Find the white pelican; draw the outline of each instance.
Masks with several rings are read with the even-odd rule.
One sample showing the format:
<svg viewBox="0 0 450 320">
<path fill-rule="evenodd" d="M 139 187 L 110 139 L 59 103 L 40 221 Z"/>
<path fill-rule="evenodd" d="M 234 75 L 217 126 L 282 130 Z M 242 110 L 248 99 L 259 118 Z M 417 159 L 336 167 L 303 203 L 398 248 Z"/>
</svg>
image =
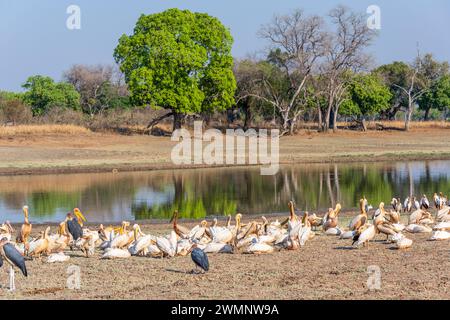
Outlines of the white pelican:
<svg viewBox="0 0 450 320">
<path fill-rule="evenodd" d="M 373 240 L 375 236 L 376 232 L 376 230 L 375 226 L 371 224 L 369 225 L 366 224 L 358 229 L 357 233 L 354 238 L 353 244 L 357 243 L 355 244 L 359 247 L 362 243 L 365 246 L 369 247 L 369 241 Z"/>
<path fill-rule="evenodd" d="M 156 239 L 157 238 L 152 235 L 145 235 L 141 230 L 140 226 L 136 225 L 134 229 L 134 242 L 130 244 L 129 248 L 127 249 L 129 250 L 131 255 L 147 255 L 148 251 L 148 248 L 156 243 Z"/>
<path fill-rule="evenodd" d="M 398 249 L 403 249 L 410 248 L 412 245 L 413 241 L 410 239 L 406 238 L 403 234 L 399 233 L 398 233 L 394 235 L 391 240 L 395 243 L 395 248 Z"/>
<path fill-rule="evenodd" d="M 44 232 L 41 232 L 41 236 L 39 239 L 32 241 L 28 244 L 28 248 L 27 251 L 29 256 L 36 256 L 40 257 L 43 253 L 47 254 L 49 253 L 48 248 L 49 250 L 49 241 L 48 234 L 50 230 L 50 227 L 47 227 Z"/>
<path fill-rule="evenodd" d="M 209 228 L 212 239 L 213 242 L 222 243 L 229 243 L 231 242 L 233 238 L 233 234 L 230 230 L 229 228 L 225 227 L 212 226 Z M 215 223 L 217 223 L 217 219 L 215 219 Z"/>
<path fill-rule="evenodd" d="M 344 232 L 338 227 L 332 227 L 334 228 L 330 228 L 325 231 L 326 236 L 327 235 L 334 236 L 339 236 Z"/>
<path fill-rule="evenodd" d="M 336 228 L 338 223 L 338 216 L 340 212 L 341 208 L 341 207 L 340 203 L 337 203 L 335 209 L 329 208 L 328 212 L 324 217 L 325 222 L 323 224 L 323 230 L 326 231 L 331 228 Z"/>
<path fill-rule="evenodd" d="M 406 226 L 405 230 L 411 233 L 427 233 L 432 232 L 432 229 L 429 227 L 424 225 L 412 224 L 408 224 L 410 225 Z"/>
<path fill-rule="evenodd" d="M 348 230 L 350 231 L 346 231 L 342 233 L 341 233 L 339 238 L 342 239 L 351 239 L 356 235 L 357 231 L 355 230 Z"/>
<path fill-rule="evenodd" d="M 446 221 L 444 222 L 440 222 L 433 227 L 433 230 L 448 231 L 450 231 L 450 221 Z"/>
<path fill-rule="evenodd" d="M 446 231 L 443 231 L 439 230 L 438 231 L 434 231 L 430 239 L 431 240 L 445 240 L 450 239 L 450 232 Z"/>
<path fill-rule="evenodd" d="M 30 236 L 32 229 L 32 225 L 29 221 L 28 212 L 28 206 L 23 206 L 22 211 L 23 209 L 24 217 L 24 222 L 21 227 L 20 234 L 17 236 L 16 241 L 18 243 L 22 243 L 27 244 L 28 242 L 28 237 Z"/>
<path fill-rule="evenodd" d="M 206 253 L 231 253 L 233 252 L 233 248 L 231 245 L 224 243 L 210 242 L 212 243 L 207 244 L 205 248 L 202 250 Z"/>
<path fill-rule="evenodd" d="M 121 229 L 119 233 L 116 237 L 111 240 L 109 248 L 123 248 L 128 246 L 131 242 L 133 239 L 133 231 L 129 232 L 127 232 L 127 227 L 131 224 L 128 222 L 123 220 Z"/>
<path fill-rule="evenodd" d="M 163 252 L 165 256 L 174 257 L 176 254 L 177 240 L 175 231 L 172 231 L 169 237 L 157 237 L 156 240 L 156 244 L 159 249 Z"/>
<path fill-rule="evenodd" d="M 438 211 L 436 218 L 437 221 L 446 222 L 450 221 L 450 207 L 448 206 L 444 206 L 443 208 Z"/>
<path fill-rule="evenodd" d="M 200 224 L 191 229 L 188 236 L 191 240 L 200 240 L 204 235 L 205 237 L 208 224 L 209 223 L 205 220 L 202 220 Z"/>
<path fill-rule="evenodd" d="M 9 241 L 11 241 L 14 230 L 12 226 L 10 225 L 9 221 L 7 221 L 1 225 L 0 228 L 0 240 L 1 238 L 5 238 Z"/>
<path fill-rule="evenodd" d="M 272 253 L 274 250 L 273 246 L 269 245 L 265 243 L 257 242 L 259 241 L 255 238 L 254 238 L 249 246 L 248 246 L 244 249 L 244 253 L 261 254 L 268 253 Z"/>
<path fill-rule="evenodd" d="M 367 222 L 368 219 L 364 203 L 364 199 L 360 199 L 360 214 L 355 217 L 350 221 L 349 226 L 348 226 L 350 231 L 352 231 L 356 230 Z"/>
<path fill-rule="evenodd" d="M 114 248 L 107 248 L 102 256 L 102 259 L 110 259 L 123 258 L 127 258 L 131 257 L 131 255 L 128 250 L 124 249 Z"/>
<path fill-rule="evenodd" d="M 64 252 L 60 252 L 58 253 L 53 253 L 49 255 L 47 259 L 47 263 L 64 262 L 68 261 L 70 258 L 70 256 L 65 255 Z"/>
</svg>

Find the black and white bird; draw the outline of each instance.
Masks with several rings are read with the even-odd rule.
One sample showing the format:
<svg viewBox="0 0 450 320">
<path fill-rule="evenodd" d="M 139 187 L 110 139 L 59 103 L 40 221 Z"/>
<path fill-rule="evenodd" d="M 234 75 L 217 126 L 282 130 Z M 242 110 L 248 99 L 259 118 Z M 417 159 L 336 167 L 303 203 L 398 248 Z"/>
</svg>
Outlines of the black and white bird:
<svg viewBox="0 0 450 320">
<path fill-rule="evenodd" d="M 199 267 L 204 271 L 208 271 L 209 269 L 209 263 L 207 255 L 204 251 L 196 247 L 194 247 L 191 253 L 191 257 L 196 266 L 196 268 Z"/>
<path fill-rule="evenodd" d="M 406 197 L 406 200 L 405 198 L 403 206 L 404 212 L 411 212 L 412 206 L 412 201 L 411 197 Z"/>
<path fill-rule="evenodd" d="M 413 206 L 414 210 L 419 210 L 420 208 L 420 204 L 418 200 L 417 201 L 416 197 L 413 197 Z"/>
<path fill-rule="evenodd" d="M 78 222 L 77 219 L 74 218 L 71 213 L 68 213 L 66 219 L 67 229 L 71 235 L 74 241 L 76 241 L 83 236 L 83 231 L 81 226 Z"/>
<path fill-rule="evenodd" d="M 9 242 L 6 238 L 0 239 L 0 268 L 3 264 L 3 261 L 6 261 L 10 265 L 10 269 L 9 280 L 10 280 L 9 289 L 10 291 L 14 291 L 16 289 L 15 284 L 15 273 L 14 266 L 21 270 L 23 275 L 27 277 L 28 275 L 25 263 L 25 260 L 21 253 L 17 250 L 13 244 Z"/>
<path fill-rule="evenodd" d="M 425 210 L 429 209 L 430 204 L 428 199 L 426 198 L 428 197 L 424 194 L 422 197 L 420 202 L 422 210 L 423 209 L 427 209 Z"/>
</svg>

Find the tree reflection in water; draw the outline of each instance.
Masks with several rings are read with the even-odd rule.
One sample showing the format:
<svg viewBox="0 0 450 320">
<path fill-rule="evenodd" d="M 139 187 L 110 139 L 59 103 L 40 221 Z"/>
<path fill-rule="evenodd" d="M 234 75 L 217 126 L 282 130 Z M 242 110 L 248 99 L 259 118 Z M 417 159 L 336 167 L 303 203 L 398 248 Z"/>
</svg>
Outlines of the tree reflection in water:
<svg viewBox="0 0 450 320">
<path fill-rule="evenodd" d="M 76 207 L 80 207 L 91 222 L 116 222 L 126 219 L 168 219 L 174 210 L 178 210 L 183 218 L 198 219 L 208 216 L 219 216 L 240 212 L 244 214 L 265 214 L 287 212 L 287 201 L 293 199 L 299 209 L 313 211 L 324 210 L 340 201 L 344 208 L 356 208 L 361 196 L 365 196 L 373 206 L 377 206 L 380 201 L 389 201 L 394 196 L 403 198 L 411 194 L 421 195 L 426 192 L 430 197 L 433 192 L 440 191 L 448 194 L 450 190 L 450 161 L 419 161 L 415 162 L 352 164 L 306 165 L 283 165 L 276 176 L 261 176 L 259 168 L 235 168 L 151 171 L 147 172 L 55 175 L 0 177 L 0 211 L 2 219 L 17 222 L 22 221 L 21 207 L 25 204 L 30 205 L 30 217 L 32 222 L 62 221 L 66 212 Z"/>
</svg>

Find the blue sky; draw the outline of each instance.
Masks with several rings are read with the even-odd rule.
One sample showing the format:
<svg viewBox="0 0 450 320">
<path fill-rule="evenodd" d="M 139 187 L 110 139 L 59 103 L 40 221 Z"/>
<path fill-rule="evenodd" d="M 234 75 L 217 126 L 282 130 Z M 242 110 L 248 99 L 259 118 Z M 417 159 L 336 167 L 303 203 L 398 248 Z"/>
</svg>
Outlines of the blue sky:
<svg viewBox="0 0 450 320">
<path fill-rule="evenodd" d="M 417 1 L 411 0 L 340 0 L 276 0 L 193 0 L 187 1 L 165 0 L 132 0 L 128 1 L 114 0 L 0 0 L 0 40 L 2 44 L 0 52 L 0 90 L 20 90 L 21 85 L 28 76 L 38 74 L 48 75 L 59 81 L 64 70 L 77 63 L 89 64 L 106 63 L 113 63 L 112 54 L 118 39 L 124 33 L 130 34 L 139 15 L 158 12 L 174 7 L 208 13 L 219 18 L 230 29 L 235 41 L 233 51 L 234 56 L 239 57 L 262 51 L 268 45 L 255 35 L 261 25 L 270 21 L 274 14 L 286 13 L 295 8 L 303 8 L 307 13 L 324 15 L 338 4 L 343 4 L 357 11 L 364 12 L 369 5 L 375 4 L 381 8 L 381 28 L 379 36 L 369 51 L 375 58 L 377 64 L 387 63 L 396 60 L 410 61 L 415 55 L 417 41 L 422 52 L 431 52 L 440 60 L 450 60 L 450 1 L 446 0 Z M 77 4 L 81 9 L 81 30 L 67 30 L 66 25 L 67 14 L 65 9 L 72 4 Z"/>
</svg>

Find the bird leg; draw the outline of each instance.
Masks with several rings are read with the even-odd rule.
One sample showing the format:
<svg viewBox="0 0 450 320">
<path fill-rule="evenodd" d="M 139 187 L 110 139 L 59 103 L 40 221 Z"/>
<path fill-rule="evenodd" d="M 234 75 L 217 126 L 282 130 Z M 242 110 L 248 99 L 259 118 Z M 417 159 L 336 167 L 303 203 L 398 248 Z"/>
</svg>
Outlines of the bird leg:
<svg viewBox="0 0 450 320">
<path fill-rule="evenodd" d="M 16 288 L 15 287 L 14 270 L 14 269 L 11 265 L 10 267 L 10 286 L 9 290 L 11 291 L 15 291 Z"/>
</svg>

